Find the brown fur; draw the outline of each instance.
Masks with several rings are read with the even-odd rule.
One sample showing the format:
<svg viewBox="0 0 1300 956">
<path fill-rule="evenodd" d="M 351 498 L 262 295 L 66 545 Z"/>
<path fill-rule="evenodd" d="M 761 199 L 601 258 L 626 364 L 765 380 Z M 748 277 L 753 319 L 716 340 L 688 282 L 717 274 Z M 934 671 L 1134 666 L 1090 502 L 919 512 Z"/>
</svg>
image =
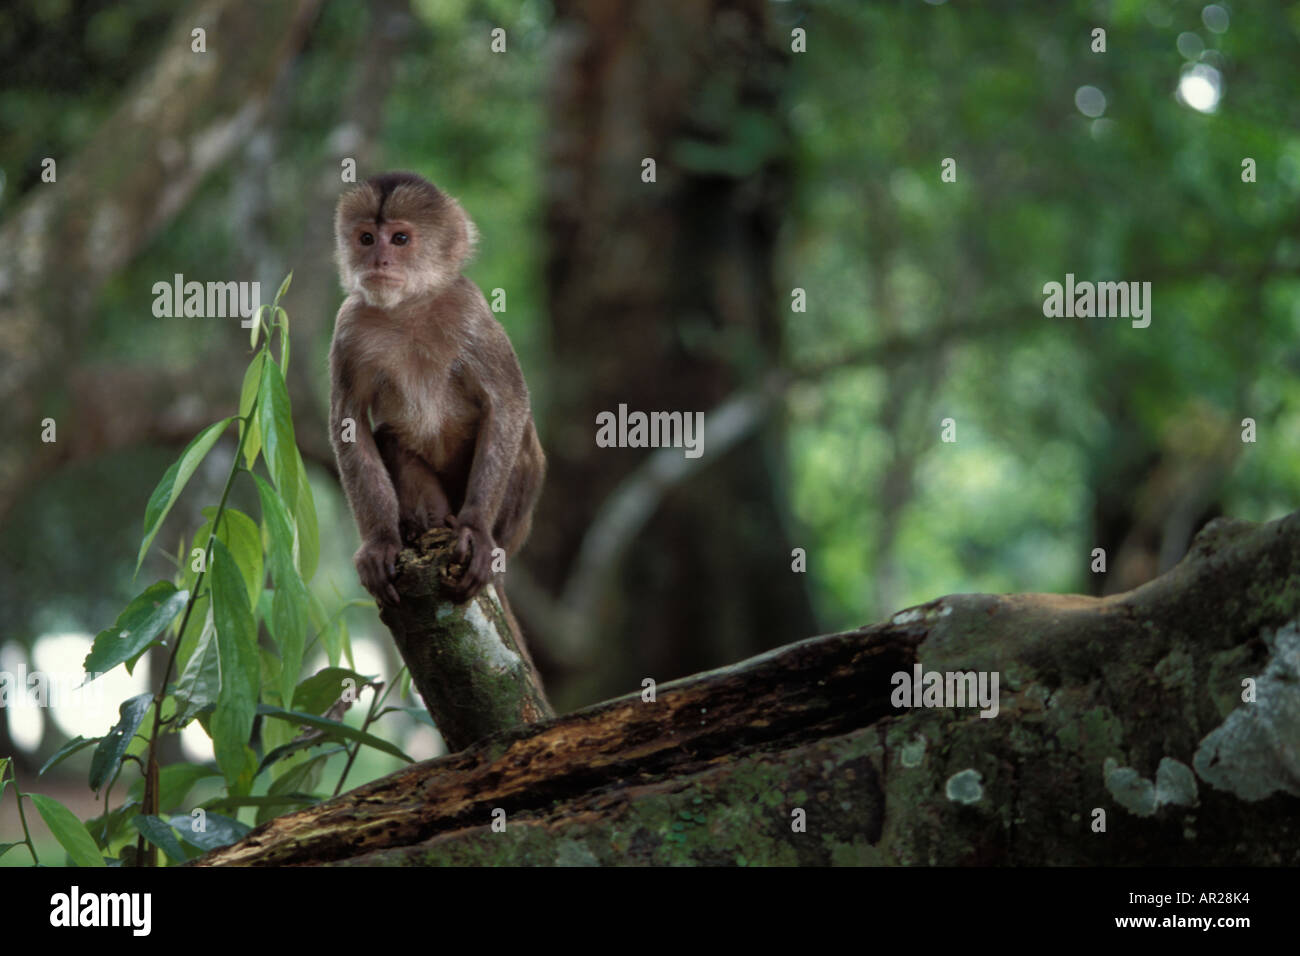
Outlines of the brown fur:
<svg viewBox="0 0 1300 956">
<path fill-rule="evenodd" d="M 343 485 L 363 539 L 354 560 L 363 583 L 381 602 L 398 603 L 392 582 L 397 551 L 427 528 L 443 524 L 458 531 L 458 556 L 468 559 L 457 597 L 466 601 L 490 579 L 491 549 L 499 545 L 512 556 L 526 539 L 546 464 L 532 419 L 527 388 L 514 350 L 479 289 L 459 273 L 476 240 L 476 229 L 455 200 L 421 178 L 399 172 L 373 178 L 341 197 L 336 214 L 336 251 L 341 281 L 348 296 L 338 313 L 331 352 L 331 433 Z M 343 421 L 355 420 L 356 442 L 342 441 Z"/>
</svg>

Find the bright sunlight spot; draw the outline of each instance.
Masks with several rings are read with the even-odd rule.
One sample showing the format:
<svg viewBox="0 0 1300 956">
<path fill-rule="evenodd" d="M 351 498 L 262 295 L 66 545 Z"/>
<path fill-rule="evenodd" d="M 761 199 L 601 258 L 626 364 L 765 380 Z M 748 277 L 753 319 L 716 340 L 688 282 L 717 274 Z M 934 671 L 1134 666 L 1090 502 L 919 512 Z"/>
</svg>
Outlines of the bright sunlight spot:
<svg viewBox="0 0 1300 956">
<path fill-rule="evenodd" d="M 1217 69 L 1204 64 L 1197 64 L 1184 69 L 1177 91 L 1177 99 L 1183 104 L 1203 113 L 1211 113 L 1216 110 L 1221 96 L 1221 75 Z"/>
</svg>

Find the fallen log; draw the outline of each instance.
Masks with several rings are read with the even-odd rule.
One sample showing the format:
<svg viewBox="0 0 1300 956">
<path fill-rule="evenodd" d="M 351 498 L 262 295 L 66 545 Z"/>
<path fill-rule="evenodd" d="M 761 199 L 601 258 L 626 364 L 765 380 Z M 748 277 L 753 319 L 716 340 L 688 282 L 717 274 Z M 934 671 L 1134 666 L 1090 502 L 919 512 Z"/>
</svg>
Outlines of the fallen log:
<svg viewBox="0 0 1300 956">
<path fill-rule="evenodd" d="M 1300 853 L 1300 522 L 1300 514 L 1261 525 L 1221 519 L 1204 529 L 1178 567 L 1136 590 L 1108 597 L 956 594 L 901 612 L 886 623 L 802 641 L 743 662 L 606 702 L 570 715 L 498 733 L 460 753 L 411 766 L 327 802 L 272 820 L 194 865 L 673 864 L 837 864 L 1296 865 Z M 976 706 L 896 706 L 903 696 L 930 685 L 926 673 L 998 675 L 996 717 Z"/>
</svg>

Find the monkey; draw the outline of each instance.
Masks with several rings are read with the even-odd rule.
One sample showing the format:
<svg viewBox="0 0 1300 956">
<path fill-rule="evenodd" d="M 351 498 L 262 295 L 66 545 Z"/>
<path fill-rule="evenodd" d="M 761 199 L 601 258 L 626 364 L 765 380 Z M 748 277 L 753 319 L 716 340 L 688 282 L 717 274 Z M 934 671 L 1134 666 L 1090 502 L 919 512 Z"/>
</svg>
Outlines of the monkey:
<svg viewBox="0 0 1300 956">
<path fill-rule="evenodd" d="M 455 602 L 469 601 L 491 579 L 494 548 L 513 556 L 527 538 L 547 465 L 535 428 L 528 389 L 513 346 L 477 285 L 460 273 L 477 241 L 478 231 L 457 200 L 418 174 L 394 171 L 372 177 L 340 196 L 335 214 L 336 260 L 345 298 L 337 314 L 330 354 L 330 430 L 341 481 L 362 539 L 353 561 L 363 585 L 382 606 L 401 603 L 393 583 L 398 552 L 430 527 L 448 527 L 456 533 L 455 556 L 465 570 L 449 587 Z M 345 440 L 349 418 L 355 441 Z"/>
</svg>

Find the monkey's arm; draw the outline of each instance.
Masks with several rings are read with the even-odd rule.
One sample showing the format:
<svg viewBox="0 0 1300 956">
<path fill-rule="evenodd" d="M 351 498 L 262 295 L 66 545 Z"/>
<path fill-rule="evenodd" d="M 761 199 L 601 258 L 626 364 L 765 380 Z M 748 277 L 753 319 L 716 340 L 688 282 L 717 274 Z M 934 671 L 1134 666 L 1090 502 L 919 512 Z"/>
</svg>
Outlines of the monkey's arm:
<svg viewBox="0 0 1300 956">
<path fill-rule="evenodd" d="M 501 510 L 526 427 L 531 415 L 526 387 L 517 361 L 507 341 L 503 341 L 504 351 L 498 353 L 501 360 L 493 365 L 494 381 L 486 385 L 477 381 L 476 395 L 482 411 L 464 502 L 456 520 L 459 536 L 457 551 L 459 559 L 466 560 L 466 570 L 460 583 L 462 600 L 476 593 L 491 577 L 492 549 L 497 546 L 491 534 Z"/>
<path fill-rule="evenodd" d="M 362 544 L 354 556 L 354 562 L 364 587 L 379 600 L 394 604 L 400 602 L 392 581 L 396 571 L 396 558 L 401 546 L 398 524 L 398 502 L 391 478 L 381 459 L 369 422 L 368 403 L 356 396 L 348 378 L 346 361 L 337 348 L 331 357 L 332 387 L 330 420 L 331 440 L 339 468 L 342 485 L 360 531 Z M 346 418 L 354 422 L 354 441 L 345 441 L 343 437 Z"/>
<path fill-rule="evenodd" d="M 458 516 L 460 523 L 491 530 L 502 505 L 514 461 L 522 440 L 528 409 L 526 402 L 521 407 L 513 401 L 506 405 L 499 400 L 492 400 L 485 406 L 483 419 L 478 435 L 464 503 Z"/>
</svg>

